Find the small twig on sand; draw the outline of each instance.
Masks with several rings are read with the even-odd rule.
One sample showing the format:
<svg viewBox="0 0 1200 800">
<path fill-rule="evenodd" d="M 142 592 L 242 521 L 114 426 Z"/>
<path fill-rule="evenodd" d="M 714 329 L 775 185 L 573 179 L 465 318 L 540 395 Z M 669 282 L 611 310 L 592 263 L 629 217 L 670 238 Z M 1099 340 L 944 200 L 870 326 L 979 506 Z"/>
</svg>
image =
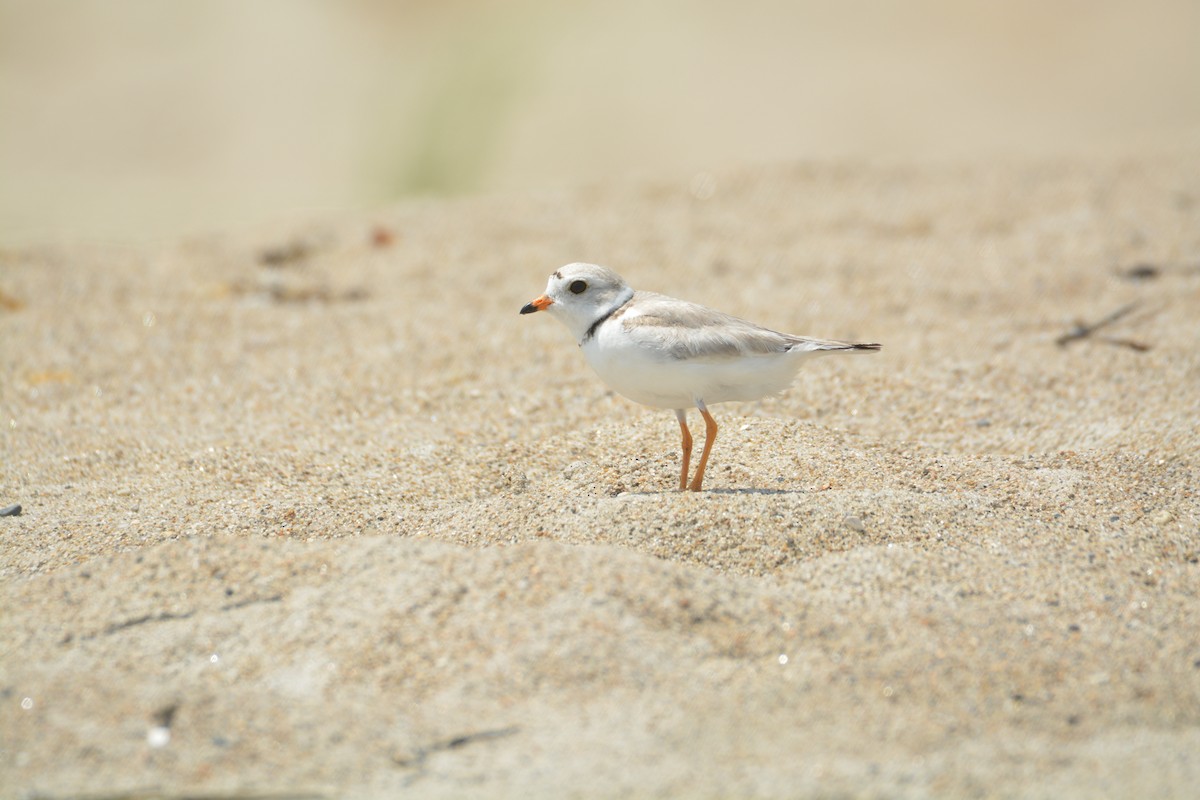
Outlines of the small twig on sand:
<svg viewBox="0 0 1200 800">
<path fill-rule="evenodd" d="M 1124 270 L 1119 273 L 1125 279 L 1138 282 L 1152 280 L 1161 277 L 1162 273 L 1162 269 L 1155 265 L 1147 263 L 1141 263 Z"/>
<path fill-rule="evenodd" d="M 1114 345 L 1127 347 L 1138 352 L 1144 352 L 1151 349 L 1151 345 L 1134 340 L 1116 337 L 1100 337 L 1099 341 Z"/>
<path fill-rule="evenodd" d="M 417 768 L 418 772 L 407 780 L 405 784 L 411 784 L 425 775 L 426 771 L 426 761 L 431 754 L 441 751 L 457 749 L 476 742 L 491 739 L 506 737 L 517 733 L 520 729 L 516 725 L 506 728 L 486 730 L 467 733 L 419 747 L 410 752 L 393 755 L 393 762 L 400 766 Z"/>
<path fill-rule="evenodd" d="M 1071 330 L 1055 339 L 1056 344 L 1063 347 L 1072 341 L 1089 337 L 1097 331 L 1116 322 L 1131 312 L 1137 307 L 1138 303 L 1134 302 L 1121 307 L 1103 318 L 1093 323 L 1086 323 L 1080 322 Z M 1107 340 L 1111 343 L 1133 345 L 1125 340 Z M 1133 349 L 1148 349 L 1148 346 L 1140 346 Z"/>
</svg>

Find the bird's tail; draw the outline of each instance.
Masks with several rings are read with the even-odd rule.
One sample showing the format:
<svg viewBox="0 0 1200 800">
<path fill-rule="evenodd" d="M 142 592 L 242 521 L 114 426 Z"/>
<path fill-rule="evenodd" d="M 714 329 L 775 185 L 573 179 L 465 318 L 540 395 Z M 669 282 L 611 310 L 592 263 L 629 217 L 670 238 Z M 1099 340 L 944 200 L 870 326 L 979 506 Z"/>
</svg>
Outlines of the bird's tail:
<svg viewBox="0 0 1200 800">
<path fill-rule="evenodd" d="M 835 352 L 876 352 L 880 350 L 882 345 L 878 343 L 857 343 L 834 340 L 825 340 L 797 337 L 795 342 L 789 348 L 790 352 L 824 353 Z"/>
</svg>

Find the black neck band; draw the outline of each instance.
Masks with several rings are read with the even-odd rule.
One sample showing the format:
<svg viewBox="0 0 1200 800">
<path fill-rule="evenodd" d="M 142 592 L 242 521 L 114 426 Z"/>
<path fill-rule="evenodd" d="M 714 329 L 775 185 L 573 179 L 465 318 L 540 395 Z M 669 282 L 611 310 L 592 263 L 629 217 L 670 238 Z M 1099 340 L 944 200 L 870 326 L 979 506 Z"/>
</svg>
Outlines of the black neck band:
<svg viewBox="0 0 1200 800">
<path fill-rule="evenodd" d="M 599 327 L 602 324 L 610 318 L 619 310 L 625 306 L 630 301 L 625 302 L 613 307 L 595 320 L 588 329 L 580 342 L 581 346 L 592 338 Z"/>
</svg>

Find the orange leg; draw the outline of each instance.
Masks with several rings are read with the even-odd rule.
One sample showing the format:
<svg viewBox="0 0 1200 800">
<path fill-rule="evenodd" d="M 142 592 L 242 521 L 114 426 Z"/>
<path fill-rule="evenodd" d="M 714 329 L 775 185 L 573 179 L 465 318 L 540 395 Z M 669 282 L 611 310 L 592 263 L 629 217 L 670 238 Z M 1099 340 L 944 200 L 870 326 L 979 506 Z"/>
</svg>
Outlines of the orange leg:
<svg viewBox="0 0 1200 800">
<path fill-rule="evenodd" d="M 697 470 L 689 488 L 693 491 L 700 491 L 707 463 L 717 432 L 718 426 L 703 403 L 698 400 L 697 405 L 706 423 L 706 438 Z"/>
<path fill-rule="evenodd" d="M 680 487 L 681 492 L 686 489 L 693 443 L 692 437 L 686 423 L 686 411 L 683 409 L 676 409 L 676 414 L 681 428 L 682 438 L 682 465 Z"/>
</svg>

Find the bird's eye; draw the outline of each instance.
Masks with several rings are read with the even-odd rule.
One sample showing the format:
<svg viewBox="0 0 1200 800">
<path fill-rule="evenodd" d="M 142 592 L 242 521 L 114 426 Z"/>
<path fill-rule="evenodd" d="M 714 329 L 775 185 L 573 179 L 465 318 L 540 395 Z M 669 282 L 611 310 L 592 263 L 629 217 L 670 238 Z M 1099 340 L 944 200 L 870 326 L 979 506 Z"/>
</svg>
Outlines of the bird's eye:
<svg viewBox="0 0 1200 800">
<path fill-rule="evenodd" d="M 575 294 L 582 294 L 588 288 L 588 284 L 582 280 L 575 280 L 569 286 L 569 290 Z"/>
</svg>

